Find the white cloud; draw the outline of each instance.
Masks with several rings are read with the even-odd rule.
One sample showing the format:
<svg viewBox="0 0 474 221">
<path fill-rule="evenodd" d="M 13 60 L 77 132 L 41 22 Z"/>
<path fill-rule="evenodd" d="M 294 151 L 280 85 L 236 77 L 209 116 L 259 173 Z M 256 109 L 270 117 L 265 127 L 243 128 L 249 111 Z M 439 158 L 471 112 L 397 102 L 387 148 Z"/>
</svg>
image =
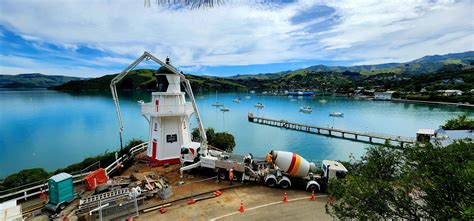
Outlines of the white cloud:
<svg viewBox="0 0 474 221">
<path fill-rule="evenodd" d="M 406 61 L 420 57 L 426 54 L 438 54 L 474 50 L 473 40 L 474 28 L 472 20 L 473 2 L 468 0 L 462 2 L 421 0 L 400 2 L 391 0 L 381 1 L 303 1 L 282 5 L 254 4 L 249 0 L 229 3 L 221 7 L 199 10 L 167 10 L 154 5 L 146 9 L 140 1 L 85 1 L 75 0 L 60 2 L 46 1 L 6 0 L 0 3 L 0 23 L 12 29 L 27 39 L 51 42 L 62 46 L 70 50 L 77 50 L 77 45 L 86 45 L 107 52 L 114 52 L 118 57 L 107 56 L 91 61 L 83 60 L 88 64 L 128 64 L 146 50 L 161 58 L 171 56 L 175 65 L 200 67 L 207 66 L 260 64 L 307 60 L 357 60 L 363 63 L 394 61 Z M 317 16 L 304 23 L 292 23 L 290 18 L 318 4 L 324 4 L 334 8 L 339 21 L 334 26 L 324 27 L 326 18 Z M 312 32 L 307 28 L 315 24 L 324 26 L 323 32 Z M 56 64 L 47 64 L 52 67 Z"/>
</svg>

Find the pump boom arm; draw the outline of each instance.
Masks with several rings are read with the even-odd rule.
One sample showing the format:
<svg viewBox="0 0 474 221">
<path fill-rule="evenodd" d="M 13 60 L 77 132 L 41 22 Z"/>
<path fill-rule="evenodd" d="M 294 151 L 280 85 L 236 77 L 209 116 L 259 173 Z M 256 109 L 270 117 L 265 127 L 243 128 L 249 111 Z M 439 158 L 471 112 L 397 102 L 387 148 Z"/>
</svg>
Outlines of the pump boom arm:
<svg viewBox="0 0 474 221">
<path fill-rule="evenodd" d="M 123 124 L 120 109 L 118 96 L 116 86 L 129 72 L 144 60 L 152 60 L 162 66 L 164 66 L 175 74 L 179 76 L 182 82 L 184 82 L 185 90 L 190 98 L 193 108 L 198 125 L 198 129 L 200 133 L 201 137 L 201 155 L 205 154 L 207 150 L 207 138 L 196 103 L 192 89 L 189 81 L 183 74 L 179 72 L 172 66 L 164 62 L 163 62 L 146 51 L 141 56 L 119 74 L 113 78 L 110 84 L 110 87 L 113 98 L 118 119 L 119 127 L 120 142 L 122 148 L 122 144 Z"/>
</svg>

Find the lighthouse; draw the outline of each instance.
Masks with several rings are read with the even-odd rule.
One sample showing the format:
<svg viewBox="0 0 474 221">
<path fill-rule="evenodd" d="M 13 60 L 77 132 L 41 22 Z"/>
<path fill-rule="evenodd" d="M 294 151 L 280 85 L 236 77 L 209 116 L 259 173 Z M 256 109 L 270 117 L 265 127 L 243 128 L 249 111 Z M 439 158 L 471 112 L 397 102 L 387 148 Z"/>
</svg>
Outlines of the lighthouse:
<svg viewBox="0 0 474 221">
<path fill-rule="evenodd" d="M 149 141 L 147 151 L 148 159 L 155 162 L 159 165 L 176 164 L 180 162 L 180 151 L 183 144 L 191 142 L 190 130 L 189 126 L 190 116 L 193 112 L 193 108 L 191 103 L 185 101 L 185 93 L 181 91 L 180 77 L 163 65 L 155 72 L 156 82 L 156 91 L 152 93 L 151 103 L 141 103 L 141 109 L 142 113 L 149 122 Z M 167 58 L 165 63 L 170 64 L 169 58 Z"/>
</svg>

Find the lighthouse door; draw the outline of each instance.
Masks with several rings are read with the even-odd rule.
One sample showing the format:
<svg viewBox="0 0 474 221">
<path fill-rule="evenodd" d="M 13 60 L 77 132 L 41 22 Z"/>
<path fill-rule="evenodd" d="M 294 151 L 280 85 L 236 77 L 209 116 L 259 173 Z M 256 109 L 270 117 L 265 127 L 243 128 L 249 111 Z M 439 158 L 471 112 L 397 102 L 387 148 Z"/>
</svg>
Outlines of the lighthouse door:
<svg viewBox="0 0 474 221">
<path fill-rule="evenodd" d="M 156 159 L 157 147 L 157 140 L 155 139 L 153 139 L 152 146 L 152 159 Z"/>
</svg>

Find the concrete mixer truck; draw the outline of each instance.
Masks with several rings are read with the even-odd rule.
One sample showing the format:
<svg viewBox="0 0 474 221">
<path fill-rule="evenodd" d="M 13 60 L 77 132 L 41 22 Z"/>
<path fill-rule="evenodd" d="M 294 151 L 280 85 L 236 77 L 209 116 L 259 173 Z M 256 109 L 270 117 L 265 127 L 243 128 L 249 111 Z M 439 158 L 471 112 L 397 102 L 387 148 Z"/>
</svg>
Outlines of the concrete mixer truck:
<svg viewBox="0 0 474 221">
<path fill-rule="evenodd" d="M 255 158 L 251 153 L 245 156 L 214 150 L 209 150 L 204 154 L 199 154 L 200 150 L 200 143 L 192 142 L 181 147 L 181 174 L 185 171 L 197 168 L 199 170 L 210 170 L 215 172 L 220 180 L 227 180 L 230 168 L 233 172 L 235 181 L 247 181 L 262 182 L 271 187 L 280 187 L 286 189 L 296 185 L 304 188 L 308 191 L 325 191 L 329 179 L 337 179 L 344 178 L 347 173 L 347 169 L 339 162 L 330 160 L 323 160 L 320 171 L 316 166 L 297 154 L 290 152 L 273 150 L 267 154 L 266 158 Z"/>
</svg>

